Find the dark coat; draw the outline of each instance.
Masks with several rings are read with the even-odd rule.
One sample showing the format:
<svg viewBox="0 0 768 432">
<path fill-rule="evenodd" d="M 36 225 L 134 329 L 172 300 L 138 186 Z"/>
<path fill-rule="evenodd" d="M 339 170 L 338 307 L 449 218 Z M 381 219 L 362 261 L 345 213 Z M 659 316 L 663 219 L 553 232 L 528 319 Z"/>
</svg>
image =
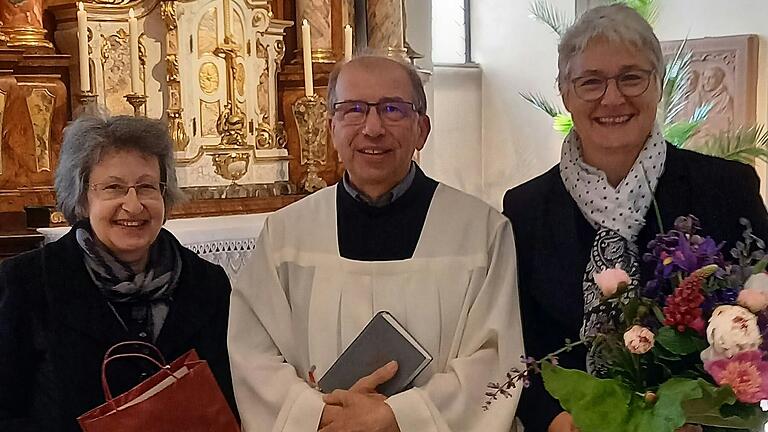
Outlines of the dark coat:
<svg viewBox="0 0 768 432">
<path fill-rule="evenodd" d="M 73 229 L 64 237 L 37 250 L 10 259 L 0 263 L 0 431 L 79 431 L 75 418 L 105 402 L 100 379 L 102 358 L 109 347 L 128 338 L 128 334 L 90 277 L 83 261 L 83 253 L 75 238 Z M 235 408 L 226 342 L 231 284 L 222 268 L 206 261 L 174 240 L 181 251 L 182 273 L 174 292 L 167 317 L 155 344 L 169 363 L 193 347 L 208 363 L 230 405 Z M 110 382 L 118 388 L 127 388 L 141 380 L 141 373 L 134 367 L 116 365 L 117 369 L 110 374 Z M 165 230 L 161 235 L 173 236 Z"/>
<path fill-rule="evenodd" d="M 546 173 L 506 192 L 503 203 L 504 213 L 510 220 L 514 229 L 518 262 L 519 288 L 526 355 L 540 358 L 562 347 L 566 338 L 577 341 L 582 323 L 584 303 L 582 288 L 582 280 L 596 231 L 584 217 L 564 186 L 559 173 L 559 167 L 555 166 Z M 740 239 L 743 231 L 738 218 L 745 217 L 751 221 L 755 234 L 764 239 L 768 230 L 768 215 L 759 193 L 759 180 L 753 168 L 744 164 L 706 156 L 668 145 L 665 167 L 655 194 L 665 231 L 671 229 L 676 217 L 691 214 L 701 219 L 702 233 L 720 241 L 728 241 L 724 251 L 728 259 L 731 246 Z M 562 410 L 558 402 L 545 391 L 541 379 L 536 377 L 524 392 L 517 412 L 528 432 L 545 432 L 549 424 Z M 651 207 L 645 218 L 645 225 L 639 235 L 637 244 L 641 252 L 647 252 L 647 245 L 659 231 L 655 210 Z M 585 369 L 585 350 L 577 349 L 559 356 L 560 364 L 569 368 Z M 655 264 L 642 262 L 641 267 L 641 285 L 652 277 Z"/>
</svg>

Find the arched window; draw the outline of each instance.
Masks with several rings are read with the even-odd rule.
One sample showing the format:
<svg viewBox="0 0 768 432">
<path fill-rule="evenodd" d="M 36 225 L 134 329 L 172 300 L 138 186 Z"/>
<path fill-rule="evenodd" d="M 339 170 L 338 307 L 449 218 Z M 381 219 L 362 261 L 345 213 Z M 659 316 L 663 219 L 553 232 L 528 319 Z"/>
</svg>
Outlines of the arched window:
<svg viewBox="0 0 768 432">
<path fill-rule="evenodd" d="M 470 0 L 432 0 L 432 59 L 434 64 L 458 64 L 471 63 L 469 6 Z"/>
</svg>

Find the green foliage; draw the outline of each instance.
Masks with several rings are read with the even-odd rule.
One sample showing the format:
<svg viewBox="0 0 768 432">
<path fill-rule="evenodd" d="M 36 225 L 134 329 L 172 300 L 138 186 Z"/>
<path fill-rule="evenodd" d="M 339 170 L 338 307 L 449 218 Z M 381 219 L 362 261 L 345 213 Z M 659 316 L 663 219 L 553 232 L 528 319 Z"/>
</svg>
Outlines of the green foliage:
<svg viewBox="0 0 768 432">
<path fill-rule="evenodd" d="M 530 11 L 532 17 L 548 26 L 558 37 L 562 37 L 566 29 L 572 25 L 572 22 L 568 20 L 562 12 L 550 4 L 545 0 L 536 0 L 531 4 Z"/>
<path fill-rule="evenodd" d="M 658 334 L 655 339 L 657 343 L 673 354 L 684 355 L 700 352 L 708 347 L 707 341 L 693 331 L 689 329 L 682 333 L 669 326 L 666 326 L 659 329 Z"/>
<path fill-rule="evenodd" d="M 654 25 L 658 17 L 658 9 L 657 0 L 614 0 L 613 3 L 623 3 L 637 11 L 644 19 L 652 25 Z"/>
<path fill-rule="evenodd" d="M 758 407 L 740 404 L 736 402 L 733 392 L 729 387 L 719 388 L 701 379 L 672 378 L 659 386 L 653 398 L 633 391 L 626 385 L 614 379 L 600 379 L 582 371 L 565 369 L 546 362 L 542 364 L 542 374 L 547 391 L 558 399 L 563 408 L 573 415 L 574 422 L 581 432 L 673 432 L 686 423 L 692 423 L 732 428 L 753 429 L 760 426 L 763 419 Z"/>
<path fill-rule="evenodd" d="M 573 127 L 573 121 L 570 113 L 563 113 L 555 116 L 553 120 L 553 129 L 554 129 L 564 135 L 567 135 Z"/>
<path fill-rule="evenodd" d="M 768 131 L 759 125 L 747 127 L 741 127 L 734 130 L 729 130 L 723 131 L 709 138 L 702 144 L 690 149 L 706 154 L 721 157 L 746 163 L 752 163 L 756 158 L 764 161 L 768 161 Z"/>
<path fill-rule="evenodd" d="M 696 133 L 701 124 L 701 121 L 697 121 L 693 122 L 676 122 L 665 124 L 663 133 L 665 138 L 671 143 L 677 147 L 683 147 L 688 140 Z"/>
<path fill-rule="evenodd" d="M 553 118 L 562 113 L 560 109 L 550 102 L 540 93 L 524 92 L 526 93 L 520 93 L 520 96 L 533 105 L 537 108 L 546 113 Z"/>
</svg>

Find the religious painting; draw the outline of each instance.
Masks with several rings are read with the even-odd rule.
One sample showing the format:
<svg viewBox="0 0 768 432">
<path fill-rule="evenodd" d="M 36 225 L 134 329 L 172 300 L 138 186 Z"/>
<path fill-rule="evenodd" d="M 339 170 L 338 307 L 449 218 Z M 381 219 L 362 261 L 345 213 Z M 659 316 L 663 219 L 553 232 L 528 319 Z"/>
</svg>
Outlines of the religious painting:
<svg viewBox="0 0 768 432">
<path fill-rule="evenodd" d="M 722 131 L 755 124 L 756 117 L 758 60 L 758 37 L 754 34 L 686 40 L 684 50 L 692 52 L 691 67 L 691 78 L 688 84 L 688 99 L 684 109 L 676 116 L 675 121 L 688 121 L 697 108 L 707 104 L 711 106 L 708 116 L 693 138 L 693 146 Z M 672 59 L 683 41 L 662 42 L 663 54 L 667 60 Z"/>
</svg>

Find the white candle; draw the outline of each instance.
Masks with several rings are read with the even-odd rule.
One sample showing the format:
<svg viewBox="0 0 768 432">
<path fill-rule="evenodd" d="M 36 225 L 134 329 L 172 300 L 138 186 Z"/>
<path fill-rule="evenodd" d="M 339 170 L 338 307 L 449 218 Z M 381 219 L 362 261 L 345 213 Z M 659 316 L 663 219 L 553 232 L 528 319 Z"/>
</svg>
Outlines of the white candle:
<svg viewBox="0 0 768 432">
<path fill-rule="evenodd" d="M 141 90 L 140 75 L 139 50 L 139 46 L 138 42 L 139 40 L 138 25 L 133 8 L 129 9 L 129 37 L 130 59 L 130 68 L 131 88 L 133 94 L 144 94 Z"/>
<path fill-rule="evenodd" d="M 344 60 L 347 62 L 351 60 L 352 56 L 353 47 L 352 36 L 352 29 L 351 25 L 347 24 L 344 28 Z"/>
<path fill-rule="evenodd" d="M 87 13 L 82 2 L 78 2 L 77 21 L 78 49 L 79 61 L 80 83 L 81 92 L 85 93 L 91 91 L 90 80 L 89 61 L 88 44 Z"/>
<path fill-rule="evenodd" d="M 306 96 L 314 96 L 313 79 L 312 66 L 311 43 L 310 24 L 305 18 L 302 23 L 302 38 L 303 60 L 304 71 L 305 91 Z"/>
</svg>

